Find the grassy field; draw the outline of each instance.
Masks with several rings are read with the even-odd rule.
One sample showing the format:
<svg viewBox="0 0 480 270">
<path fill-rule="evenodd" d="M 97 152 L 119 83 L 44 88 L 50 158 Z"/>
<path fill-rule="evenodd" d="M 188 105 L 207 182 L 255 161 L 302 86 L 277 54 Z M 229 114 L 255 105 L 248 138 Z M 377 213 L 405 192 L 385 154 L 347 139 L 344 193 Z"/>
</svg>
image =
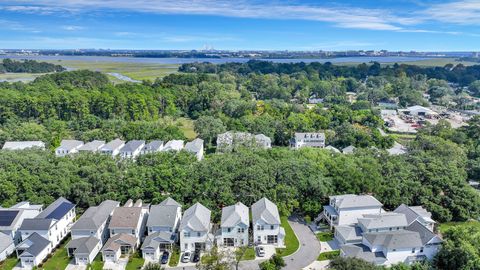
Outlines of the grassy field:
<svg viewBox="0 0 480 270">
<path fill-rule="evenodd" d="M 28 82 L 33 80 L 37 77 L 38 77 L 45 74 L 42 73 L 0 73 L 0 81 L 19 81 Z"/>
<path fill-rule="evenodd" d="M 177 72 L 179 65 L 173 64 L 142 63 L 129 63 L 94 61 L 65 60 L 64 60 L 60 61 L 45 61 L 52 63 L 61 65 L 68 68 L 79 69 L 85 69 L 107 73 L 118 73 L 136 80 L 149 80 L 153 81 L 159 77 L 163 77 L 169 74 Z M 122 82 L 122 81 L 111 76 L 108 76 L 115 82 Z"/>
<path fill-rule="evenodd" d="M 180 252 L 179 248 L 174 248 L 172 252 L 171 256 L 169 260 L 169 266 L 172 267 L 176 267 L 178 265 L 180 257 Z"/>
<path fill-rule="evenodd" d="M 335 251 L 331 251 L 320 253 L 320 254 L 317 259 L 317 261 L 331 260 L 332 259 L 339 256 L 340 255 L 340 251 L 338 250 L 333 250 Z"/>
<path fill-rule="evenodd" d="M 285 244 L 286 248 L 277 249 L 277 254 L 278 254 L 283 257 L 290 255 L 296 252 L 299 247 L 299 242 L 293 230 L 288 222 L 288 218 L 286 217 L 281 217 L 281 225 L 285 230 L 286 235 L 285 238 Z"/>
<path fill-rule="evenodd" d="M 256 256 L 255 255 L 255 251 L 253 247 L 249 247 L 245 252 L 243 255 L 241 260 L 243 261 L 250 260 L 254 260 Z"/>
<path fill-rule="evenodd" d="M 333 233 L 329 231 L 330 232 L 321 232 L 316 234 L 317 239 L 322 242 L 327 242 L 333 240 Z"/>
<path fill-rule="evenodd" d="M 65 246 L 70 240 L 70 238 L 69 238 L 65 240 L 64 240 L 62 244 L 58 247 L 50 258 L 45 262 L 41 268 L 41 269 L 48 270 L 52 270 L 65 269 L 70 261 L 71 259 L 68 255 Z"/>
<path fill-rule="evenodd" d="M 102 270 L 104 265 L 104 262 L 102 260 L 102 255 L 99 253 L 91 264 L 87 270 Z"/>
<path fill-rule="evenodd" d="M 126 266 L 126 270 L 136 270 L 140 269 L 143 265 L 144 264 L 144 260 L 138 252 L 137 252 L 130 256 L 130 257 L 128 262 Z"/>
<path fill-rule="evenodd" d="M 465 222 L 451 222 L 443 223 L 439 225 L 439 229 L 440 233 L 443 233 L 449 229 L 453 227 L 469 226 L 473 226 L 480 227 L 480 222 L 478 221 L 469 221 Z"/>
<path fill-rule="evenodd" d="M 19 261 L 16 257 L 14 252 L 13 256 L 12 256 L 8 258 L 2 262 L 0 264 L 0 269 L 3 270 L 10 270 L 14 268 Z"/>
</svg>

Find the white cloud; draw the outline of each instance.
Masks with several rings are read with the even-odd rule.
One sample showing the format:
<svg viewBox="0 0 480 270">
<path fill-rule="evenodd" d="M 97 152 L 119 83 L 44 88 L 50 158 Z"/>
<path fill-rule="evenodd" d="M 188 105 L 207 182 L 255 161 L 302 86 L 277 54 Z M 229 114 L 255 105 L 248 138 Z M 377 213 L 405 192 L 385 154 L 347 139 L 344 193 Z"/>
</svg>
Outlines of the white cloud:
<svg viewBox="0 0 480 270">
<path fill-rule="evenodd" d="M 459 24 L 472 25 L 476 25 L 480 24 L 480 1 L 476 0 L 464 0 L 460 1 L 455 1 L 447 3 L 437 4 L 431 6 L 425 10 L 420 13 L 424 14 L 431 20 L 433 20 L 451 23 Z"/>
<path fill-rule="evenodd" d="M 85 28 L 81 26 L 71 25 L 64 25 L 66 26 L 62 26 L 62 29 L 69 31 L 77 31 L 85 29 Z"/>
</svg>

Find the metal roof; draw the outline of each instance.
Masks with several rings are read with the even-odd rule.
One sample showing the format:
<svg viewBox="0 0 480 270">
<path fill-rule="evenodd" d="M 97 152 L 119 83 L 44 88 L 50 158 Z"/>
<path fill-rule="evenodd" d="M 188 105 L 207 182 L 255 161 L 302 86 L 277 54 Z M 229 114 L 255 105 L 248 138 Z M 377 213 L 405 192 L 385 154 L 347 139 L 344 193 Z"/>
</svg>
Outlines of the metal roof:
<svg viewBox="0 0 480 270">
<path fill-rule="evenodd" d="M 345 194 L 347 195 L 343 195 L 329 196 L 331 197 L 329 198 L 334 200 L 334 205 L 338 207 L 339 209 L 346 208 L 351 208 L 374 207 L 381 207 L 383 204 L 379 202 L 376 198 L 370 195 L 361 195 Z"/>
</svg>

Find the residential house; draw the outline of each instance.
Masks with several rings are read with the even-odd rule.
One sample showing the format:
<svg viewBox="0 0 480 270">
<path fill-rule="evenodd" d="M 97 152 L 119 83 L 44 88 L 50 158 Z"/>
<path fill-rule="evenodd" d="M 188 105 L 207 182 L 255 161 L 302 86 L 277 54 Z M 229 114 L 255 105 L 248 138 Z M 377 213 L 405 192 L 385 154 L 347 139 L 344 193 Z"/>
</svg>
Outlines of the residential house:
<svg viewBox="0 0 480 270">
<path fill-rule="evenodd" d="M 115 235 L 110 238 L 101 250 L 102 254 L 102 258 L 104 262 L 118 262 L 122 255 L 127 255 L 132 253 L 135 251 L 137 244 L 137 239 L 134 235 L 124 233 L 120 233 Z"/>
<path fill-rule="evenodd" d="M 154 140 L 146 144 L 142 150 L 141 154 L 145 154 L 159 152 L 163 149 L 164 145 L 163 141 L 158 140 Z"/>
<path fill-rule="evenodd" d="M 212 245 L 213 237 L 210 232 L 212 227 L 210 219 L 211 217 L 211 211 L 198 202 L 192 206 L 185 211 L 181 221 L 179 229 L 180 239 L 180 248 L 182 252 L 189 251 L 194 251 L 199 250 L 201 251 L 210 249 Z"/>
<path fill-rule="evenodd" d="M 401 204 L 400 206 L 396 208 L 393 212 L 398 213 L 404 213 L 407 219 L 408 225 L 410 225 L 416 221 L 418 222 L 428 229 L 433 232 L 434 231 L 435 221 L 430 217 L 433 217 L 431 213 L 421 206 L 408 206 L 404 204 Z"/>
<path fill-rule="evenodd" d="M 255 141 L 258 147 L 265 149 L 269 149 L 272 147 L 272 143 L 271 139 L 267 136 L 263 134 L 258 134 L 254 136 Z"/>
<path fill-rule="evenodd" d="M 143 257 L 150 260 L 159 260 L 162 251 L 172 249 L 172 247 L 177 240 L 178 230 L 181 218 L 181 205 L 171 198 L 167 198 L 158 205 L 153 205 L 150 207 L 150 211 L 147 223 L 147 227 L 148 235 L 143 243 L 141 248 L 142 250 Z"/>
<path fill-rule="evenodd" d="M 248 245 L 249 241 L 249 208 L 240 202 L 233 205 L 222 208 L 222 212 L 220 229 L 221 235 L 220 233 L 219 245 L 227 246 L 232 247 L 244 246 Z"/>
<path fill-rule="evenodd" d="M 9 256 L 15 251 L 15 247 L 13 239 L 8 235 L 1 232 L 0 233 L 0 262 L 4 260 Z"/>
<path fill-rule="evenodd" d="M 290 140 L 290 146 L 294 149 L 299 149 L 303 147 L 324 148 L 325 146 L 325 134 L 323 133 L 295 133 L 294 137 Z"/>
<path fill-rule="evenodd" d="M 284 245 L 285 231 L 283 227 L 281 227 L 281 222 L 280 217 L 277 206 L 272 202 L 266 198 L 263 198 L 251 205 L 252 211 L 253 240 L 257 244 L 264 244 L 273 245 L 279 247 L 283 247 Z"/>
<path fill-rule="evenodd" d="M 418 117 L 425 117 L 429 118 L 437 116 L 439 114 L 430 109 L 422 106 L 416 105 L 415 105 L 402 110 L 401 111 L 405 114 Z"/>
<path fill-rule="evenodd" d="M 82 141 L 74 140 L 62 140 L 59 147 L 55 150 L 55 153 L 57 157 L 62 157 L 70 154 L 77 153 L 79 148 L 84 144 Z"/>
<path fill-rule="evenodd" d="M 335 153 L 340 153 L 342 152 L 338 149 L 330 145 L 329 145 L 324 148 L 328 150 L 329 150 Z"/>
<path fill-rule="evenodd" d="M 46 238 L 35 232 L 24 239 L 21 243 L 17 245 L 16 249 L 17 257 L 20 261 L 21 268 L 31 269 L 36 266 L 37 266 L 43 262 L 51 252 L 53 249 L 51 241 L 47 240 Z"/>
<path fill-rule="evenodd" d="M 72 225 L 75 219 L 75 204 L 74 204 L 62 197 L 60 197 L 34 218 L 29 218 L 24 220 L 19 230 L 21 234 L 21 238 L 23 241 L 31 235 L 35 233 L 51 242 L 51 248 L 55 247 L 69 234 L 71 225 Z"/>
<path fill-rule="evenodd" d="M 204 153 L 204 141 L 201 139 L 198 138 L 194 140 L 185 144 L 185 150 L 195 155 L 195 156 L 199 161 L 203 159 Z"/>
<path fill-rule="evenodd" d="M 134 158 L 138 156 L 141 152 L 145 145 L 145 141 L 141 140 L 134 140 L 127 142 L 120 150 L 120 156 L 123 158 Z"/>
<path fill-rule="evenodd" d="M 107 240 L 109 236 L 108 227 L 109 222 L 115 208 L 119 206 L 119 202 L 108 200 L 103 202 L 98 206 L 88 208 L 82 216 L 76 222 L 71 229 L 71 236 L 72 240 L 68 243 L 66 247 L 68 255 L 74 257 L 74 263 L 78 265 L 85 265 L 91 263 L 100 251 L 103 245 Z"/>
<path fill-rule="evenodd" d="M 45 148 L 45 143 L 44 143 L 40 141 L 6 141 L 3 146 L 2 150 L 22 150 L 34 148 L 40 149 L 44 150 Z"/>
<path fill-rule="evenodd" d="M 356 149 L 357 148 L 352 145 L 349 146 L 342 149 L 342 153 L 347 154 L 353 154 L 355 151 Z"/>
<path fill-rule="evenodd" d="M 105 145 L 105 141 L 98 140 L 94 140 L 83 145 L 77 150 L 80 152 L 97 152 Z"/>
<path fill-rule="evenodd" d="M 239 147 L 245 147 L 250 148 L 254 147 L 267 148 L 271 148 L 271 139 L 263 134 L 253 135 L 251 133 L 243 132 L 239 132 L 230 131 L 217 135 L 216 146 L 217 144 L 217 152 L 228 152 Z"/>
<path fill-rule="evenodd" d="M 0 233 L 10 236 L 15 246 L 21 242 L 21 235 L 19 229 L 24 220 L 24 219 L 33 218 L 37 216 L 43 209 L 43 205 L 33 205 L 28 202 L 21 202 L 15 205 L 14 205 L 9 208 L 0 208 Z M 0 252 L 2 250 L 0 247 Z"/>
<path fill-rule="evenodd" d="M 338 225 L 349 225 L 356 224 L 359 218 L 361 218 L 366 214 L 379 214 L 383 212 L 382 206 L 384 205 L 371 195 L 359 195 L 348 194 L 344 195 L 329 196 L 329 205 L 323 206 L 323 213 L 316 220 L 325 219 L 331 227 Z"/>
<path fill-rule="evenodd" d="M 171 140 L 167 142 L 164 147 L 161 151 L 177 151 L 175 152 L 181 151 L 184 147 L 184 141 L 182 140 Z"/>
<path fill-rule="evenodd" d="M 100 152 L 108 155 L 115 156 L 119 154 L 121 148 L 125 145 L 125 141 L 118 139 L 116 139 L 109 142 L 100 148 Z"/>
</svg>

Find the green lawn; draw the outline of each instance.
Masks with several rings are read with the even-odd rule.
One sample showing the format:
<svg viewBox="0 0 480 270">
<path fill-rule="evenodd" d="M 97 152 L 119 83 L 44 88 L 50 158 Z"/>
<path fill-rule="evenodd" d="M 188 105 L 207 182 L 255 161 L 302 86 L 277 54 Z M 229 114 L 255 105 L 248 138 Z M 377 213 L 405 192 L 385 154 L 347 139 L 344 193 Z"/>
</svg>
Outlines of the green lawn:
<svg viewBox="0 0 480 270">
<path fill-rule="evenodd" d="M 65 245 L 70 241 L 70 237 L 68 237 L 55 251 L 53 254 L 40 268 L 46 270 L 62 270 L 66 268 L 71 259 L 67 254 L 67 249 L 66 251 Z"/>
<path fill-rule="evenodd" d="M 326 252 L 320 253 L 320 254 L 317 259 L 317 261 L 322 261 L 334 259 L 334 258 L 339 256 L 340 255 L 340 251 L 339 250 L 335 250 L 333 251 Z"/>
<path fill-rule="evenodd" d="M 439 225 L 439 229 L 440 233 L 444 233 L 445 232 L 450 228 L 460 226 L 475 226 L 480 227 L 480 222 L 478 221 L 468 221 L 464 222 L 452 222 L 442 223 Z"/>
<path fill-rule="evenodd" d="M 89 267 L 88 270 L 102 270 L 103 268 L 104 262 L 102 261 L 102 257 L 100 253 L 99 253 Z"/>
<path fill-rule="evenodd" d="M 144 260 L 138 252 L 136 252 L 130 256 L 129 260 L 126 266 L 126 270 L 137 270 L 144 266 Z"/>
<path fill-rule="evenodd" d="M 288 218 L 286 217 L 281 217 L 281 225 L 285 230 L 286 235 L 285 238 L 285 244 L 286 248 L 277 249 L 277 254 L 278 254 L 283 257 L 290 255 L 297 251 L 299 247 L 299 242 L 293 230 L 288 222 Z"/>
<path fill-rule="evenodd" d="M 249 247 L 245 252 L 243 255 L 241 260 L 243 261 L 250 260 L 254 260 L 255 258 L 255 251 L 253 247 Z"/>
<path fill-rule="evenodd" d="M 10 270 L 14 268 L 19 261 L 16 257 L 14 252 L 12 257 L 7 258 L 7 259 L 0 263 L 0 269 L 3 270 Z"/>
<path fill-rule="evenodd" d="M 333 240 L 333 232 L 329 231 L 327 232 L 320 232 L 316 234 L 317 239 L 322 242 L 327 242 Z"/>
<path fill-rule="evenodd" d="M 172 252 L 171 255 L 169 262 L 169 266 L 172 267 L 176 267 L 178 265 L 180 257 L 180 253 L 179 248 L 175 247 Z"/>
</svg>

